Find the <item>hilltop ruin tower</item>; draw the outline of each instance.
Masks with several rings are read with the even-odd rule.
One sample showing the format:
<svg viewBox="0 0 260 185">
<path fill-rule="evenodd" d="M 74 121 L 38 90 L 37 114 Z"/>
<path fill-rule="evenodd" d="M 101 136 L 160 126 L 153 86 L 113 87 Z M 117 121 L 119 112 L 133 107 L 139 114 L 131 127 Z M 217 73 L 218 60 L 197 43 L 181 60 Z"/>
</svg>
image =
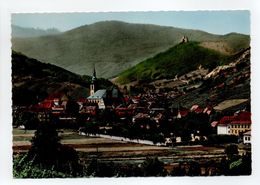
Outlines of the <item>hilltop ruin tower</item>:
<svg viewBox="0 0 260 185">
<path fill-rule="evenodd" d="M 185 43 L 189 42 L 188 37 L 184 35 L 181 39 L 180 43 L 183 44 L 181 43 Z"/>
<path fill-rule="evenodd" d="M 90 96 L 93 96 L 95 92 L 96 84 L 96 79 L 97 81 L 96 75 L 95 64 L 94 67 L 91 83 L 90 86 Z"/>
</svg>

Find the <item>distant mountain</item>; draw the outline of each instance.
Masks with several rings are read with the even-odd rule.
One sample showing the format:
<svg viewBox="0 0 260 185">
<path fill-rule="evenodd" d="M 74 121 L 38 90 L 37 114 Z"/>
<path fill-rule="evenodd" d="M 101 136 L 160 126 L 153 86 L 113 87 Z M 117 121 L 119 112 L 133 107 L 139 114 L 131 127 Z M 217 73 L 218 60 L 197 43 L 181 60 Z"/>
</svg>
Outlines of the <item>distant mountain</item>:
<svg viewBox="0 0 260 185">
<path fill-rule="evenodd" d="M 43 36 L 52 35 L 56 35 L 62 33 L 57 29 L 53 28 L 44 30 L 42 29 L 36 28 L 38 29 L 32 28 L 27 28 L 14 25 L 12 25 L 12 37 L 27 38 Z"/>
<path fill-rule="evenodd" d="M 91 81 L 91 76 L 82 76 L 73 73 L 61 68 L 54 65 L 40 62 L 35 59 L 30 58 L 20 53 L 13 51 L 12 54 L 12 80 L 13 102 L 14 105 L 31 105 L 37 103 L 50 95 L 54 93 L 62 93 L 66 94 L 72 98 L 76 100 L 79 98 L 85 97 L 85 98 L 89 96 L 89 88 Z M 109 81 L 102 79 L 98 79 L 98 83 L 100 88 L 104 88 L 113 85 Z"/>
<path fill-rule="evenodd" d="M 84 26 L 53 36 L 48 36 L 33 38 L 12 38 L 12 45 L 13 49 L 43 62 L 54 64 L 76 73 L 81 74 L 86 74 L 90 75 L 95 64 L 98 76 L 109 78 L 114 77 L 121 72 L 158 53 L 162 52 L 179 43 L 184 34 L 192 41 L 198 41 L 206 47 L 220 51 L 226 54 L 233 54 L 249 46 L 250 39 L 248 35 L 233 33 L 226 35 L 215 35 L 200 31 L 153 25 L 137 24 L 133 24 L 116 21 L 106 21 Z"/>
</svg>

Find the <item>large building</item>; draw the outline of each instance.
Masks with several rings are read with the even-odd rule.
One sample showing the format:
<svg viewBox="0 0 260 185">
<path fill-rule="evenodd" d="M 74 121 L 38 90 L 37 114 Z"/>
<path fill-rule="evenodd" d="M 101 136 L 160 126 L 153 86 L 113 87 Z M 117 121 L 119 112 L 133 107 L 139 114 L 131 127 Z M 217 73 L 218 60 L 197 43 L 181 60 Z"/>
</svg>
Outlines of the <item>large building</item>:
<svg viewBox="0 0 260 185">
<path fill-rule="evenodd" d="M 92 103 L 96 103 L 97 104 L 99 109 L 104 109 L 106 108 L 105 103 L 105 98 L 107 97 L 106 94 L 106 89 L 102 89 L 97 91 L 92 95 L 91 95 L 88 97 L 88 101 Z"/>
<path fill-rule="evenodd" d="M 217 134 L 220 135 L 236 135 L 238 136 L 250 130 L 251 130 L 251 113 L 246 111 L 241 111 L 232 116 L 225 116 L 218 122 L 217 127 Z"/>
<path fill-rule="evenodd" d="M 92 77 L 92 81 L 90 87 L 90 96 L 86 99 L 88 99 L 88 102 L 97 104 L 99 109 L 104 109 L 108 107 L 109 106 L 113 106 L 113 105 L 117 106 L 122 101 L 121 98 L 121 94 L 117 87 L 114 86 L 108 89 L 98 89 L 97 84 L 97 80 L 95 68 L 94 69 Z"/>
</svg>

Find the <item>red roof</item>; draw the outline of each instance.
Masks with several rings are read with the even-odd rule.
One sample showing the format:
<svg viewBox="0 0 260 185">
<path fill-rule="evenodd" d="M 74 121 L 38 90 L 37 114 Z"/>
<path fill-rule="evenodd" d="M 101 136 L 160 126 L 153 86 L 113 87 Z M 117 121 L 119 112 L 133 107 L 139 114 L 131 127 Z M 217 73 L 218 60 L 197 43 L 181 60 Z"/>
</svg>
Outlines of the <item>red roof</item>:
<svg viewBox="0 0 260 185">
<path fill-rule="evenodd" d="M 243 121 L 247 120 L 250 120 L 251 122 L 251 113 L 246 111 L 242 111 L 244 112 L 240 112 L 238 116 L 239 120 L 245 120 Z"/>
<path fill-rule="evenodd" d="M 212 111 L 212 108 L 210 107 L 206 107 L 203 111 L 203 113 L 208 113 L 206 114 L 210 115 Z"/>
<path fill-rule="evenodd" d="M 42 108 L 49 109 L 51 109 L 52 108 L 53 102 L 49 100 L 46 100 L 42 102 L 38 105 Z"/>
<path fill-rule="evenodd" d="M 181 117 L 184 117 L 188 115 L 189 111 L 190 110 L 181 110 L 177 113 L 181 115 Z"/>
<path fill-rule="evenodd" d="M 203 108 L 198 107 L 198 108 L 194 110 L 196 113 L 202 113 L 203 112 Z"/>
<path fill-rule="evenodd" d="M 218 121 L 213 121 L 211 124 L 212 127 L 216 127 L 218 125 Z"/>
<path fill-rule="evenodd" d="M 124 101 L 127 102 L 131 99 L 128 97 L 124 97 Z"/>
<path fill-rule="evenodd" d="M 251 124 L 251 121 L 231 121 L 233 122 L 229 123 L 230 124 Z"/>
<path fill-rule="evenodd" d="M 191 108 L 190 111 L 193 112 L 198 113 L 202 113 L 204 109 L 199 106 L 198 104 L 194 104 Z"/>
<path fill-rule="evenodd" d="M 83 103 L 87 103 L 88 101 L 88 99 L 84 98 L 79 98 L 77 102 Z"/>
<path fill-rule="evenodd" d="M 219 124 L 227 124 L 234 120 L 234 117 L 236 116 L 224 116 L 224 118 L 223 116 L 219 122 Z"/>
<path fill-rule="evenodd" d="M 194 104 L 191 108 L 191 109 L 189 110 L 194 111 L 199 108 L 199 105 L 198 104 Z"/>
<path fill-rule="evenodd" d="M 232 116 L 224 116 L 219 122 L 219 124 L 223 124 L 221 125 L 226 124 L 251 124 L 251 114 L 250 112 L 242 111 L 244 112 L 239 112 L 238 115 Z"/>
<path fill-rule="evenodd" d="M 127 107 L 116 107 L 115 109 L 116 111 L 125 110 L 129 110 L 129 108 Z"/>
</svg>

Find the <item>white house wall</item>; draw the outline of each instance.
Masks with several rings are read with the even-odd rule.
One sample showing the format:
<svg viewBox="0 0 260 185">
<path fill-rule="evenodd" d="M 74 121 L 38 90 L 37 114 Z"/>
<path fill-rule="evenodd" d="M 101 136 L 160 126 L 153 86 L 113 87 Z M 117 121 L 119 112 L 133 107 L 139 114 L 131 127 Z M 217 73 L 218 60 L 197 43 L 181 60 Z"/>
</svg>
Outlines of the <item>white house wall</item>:
<svg viewBox="0 0 260 185">
<path fill-rule="evenodd" d="M 217 134 L 220 135 L 225 135 L 229 134 L 228 131 L 228 127 L 225 125 L 218 125 L 217 128 Z"/>
</svg>

